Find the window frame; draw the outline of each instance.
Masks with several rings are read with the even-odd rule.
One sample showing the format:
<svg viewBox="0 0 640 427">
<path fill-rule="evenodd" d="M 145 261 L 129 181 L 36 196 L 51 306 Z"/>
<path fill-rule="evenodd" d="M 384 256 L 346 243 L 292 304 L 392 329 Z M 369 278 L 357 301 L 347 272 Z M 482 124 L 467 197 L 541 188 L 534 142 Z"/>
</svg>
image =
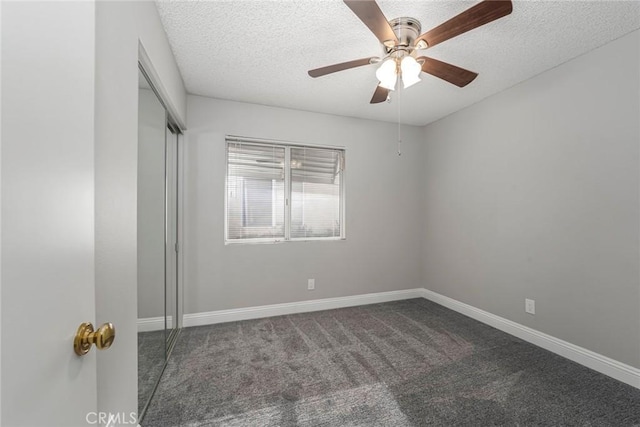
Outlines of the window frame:
<svg viewBox="0 0 640 427">
<path fill-rule="evenodd" d="M 346 148 L 342 146 L 307 144 L 237 136 L 233 135 L 225 135 L 225 142 L 224 218 L 224 245 L 277 243 L 292 242 L 323 241 L 335 241 L 346 240 L 346 229 L 345 225 L 346 211 Z M 280 238 L 267 237 L 236 239 L 229 239 L 228 203 L 229 193 L 228 187 L 229 183 L 229 144 L 237 144 L 258 145 L 285 149 L 284 169 L 284 189 L 285 195 L 284 218 L 284 237 Z M 340 235 L 327 237 L 301 237 L 291 238 L 291 165 L 291 148 L 323 149 L 337 151 L 341 151 L 341 163 L 339 197 L 339 207 Z"/>
</svg>

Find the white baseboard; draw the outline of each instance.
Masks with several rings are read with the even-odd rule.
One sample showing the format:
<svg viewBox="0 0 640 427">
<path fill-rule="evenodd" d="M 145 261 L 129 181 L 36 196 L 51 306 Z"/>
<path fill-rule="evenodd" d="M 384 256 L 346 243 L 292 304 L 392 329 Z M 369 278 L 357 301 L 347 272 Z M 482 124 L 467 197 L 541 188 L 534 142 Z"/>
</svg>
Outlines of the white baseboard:
<svg viewBox="0 0 640 427">
<path fill-rule="evenodd" d="M 631 366 L 570 343 L 501 317 L 456 300 L 426 289 L 421 289 L 422 296 L 427 299 L 519 338 L 608 376 L 640 389 L 640 369 Z"/>
<path fill-rule="evenodd" d="M 324 310 L 348 307 L 422 297 L 423 288 L 384 292 L 342 297 L 311 300 L 289 303 L 277 304 L 243 308 L 189 314 L 185 314 L 183 318 L 183 326 L 185 327 L 205 325 L 275 316 Z"/>
<path fill-rule="evenodd" d="M 148 332 L 161 330 L 165 329 L 165 324 L 164 317 L 153 317 L 149 318 L 141 318 L 137 320 L 137 328 L 138 332 Z M 172 327 L 172 318 L 168 316 L 167 321 L 167 327 L 170 328 Z"/>
</svg>

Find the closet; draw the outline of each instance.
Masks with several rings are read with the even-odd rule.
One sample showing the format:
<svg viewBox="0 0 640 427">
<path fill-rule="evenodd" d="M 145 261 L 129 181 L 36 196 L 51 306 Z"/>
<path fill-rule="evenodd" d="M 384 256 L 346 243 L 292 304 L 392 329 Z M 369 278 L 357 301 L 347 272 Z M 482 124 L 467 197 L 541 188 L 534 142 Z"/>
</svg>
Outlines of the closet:
<svg viewBox="0 0 640 427">
<path fill-rule="evenodd" d="M 144 68 L 139 65 L 139 85 L 137 205 L 138 209 L 137 249 L 138 269 L 138 414 L 141 421 L 157 386 L 179 331 L 178 211 L 178 163 L 180 132 Z"/>
</svg>

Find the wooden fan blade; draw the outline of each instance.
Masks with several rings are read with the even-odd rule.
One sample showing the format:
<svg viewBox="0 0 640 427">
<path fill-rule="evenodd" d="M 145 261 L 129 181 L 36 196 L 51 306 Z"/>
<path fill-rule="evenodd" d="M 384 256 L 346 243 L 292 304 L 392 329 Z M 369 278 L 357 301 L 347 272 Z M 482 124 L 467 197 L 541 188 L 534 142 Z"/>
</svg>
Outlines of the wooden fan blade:
<svg viewBox="0 0 640 427">
<path fill-rule="evenodd" d="M 422 67 L 422 71 L 442 79 L 459 87 L 463 87 L 467 85 L 476 78 L 478 74 L 444 62 L 423 56 L 415 59 L 419 61 L 424 60 Z"/>
<path fill-rule="evenodd" d="M 386 101 L 388 97 L 389 90 L 380 86 L 377 86 L 372 98 L 370 102 L 371 104 L 380 103 Z"/>
<path fill-rule="evenodd" d="M 433 29 L 419 36 L 416 40 L 416 44 L 421 40 L 425 41 L 429 48 L 433 46 L 471 30 L 505 16 L 512 12 L 512 2 L 509 0 L 486 0 L 479 3 Z"/>
<path fill-rule="evenodd" d="M 360 59 L 332 65 L 307 71 L 309 75 L 314 78 L 341 71 L 348 69 L 371 64 L 373 60 L 377 60 L 377 57 L 372 57 L 368 58 L 364 58 Z"/>
<path fill-rule="evenodd" d="M 372 31 L 379 41 L 389 47 L 394 46 L 399 42 L 391 26 L 376 2 L 373 0 L 344 0 L 344 2 L 368 28 Z"/>
</svg>

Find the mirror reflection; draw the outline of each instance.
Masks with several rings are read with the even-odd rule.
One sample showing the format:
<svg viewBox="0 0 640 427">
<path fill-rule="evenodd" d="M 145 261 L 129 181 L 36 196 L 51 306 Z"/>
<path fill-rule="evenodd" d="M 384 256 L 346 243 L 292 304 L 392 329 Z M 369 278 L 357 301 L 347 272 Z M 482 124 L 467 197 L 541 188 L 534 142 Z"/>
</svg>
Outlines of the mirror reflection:
<svg viewBox="0 0 640 427">
<path fill-rule="evenodd" d="M 141 420 L 160 378 L 178 330 L 177 317 L 177 291 L 178 287 L 177 246 L 178 146 L 178 131 L 171 123 L 165 108 L 144 72 L 141 68 L 139 74 L 138 157 L 138 236 L 138 413 Z"/>
</svg>

